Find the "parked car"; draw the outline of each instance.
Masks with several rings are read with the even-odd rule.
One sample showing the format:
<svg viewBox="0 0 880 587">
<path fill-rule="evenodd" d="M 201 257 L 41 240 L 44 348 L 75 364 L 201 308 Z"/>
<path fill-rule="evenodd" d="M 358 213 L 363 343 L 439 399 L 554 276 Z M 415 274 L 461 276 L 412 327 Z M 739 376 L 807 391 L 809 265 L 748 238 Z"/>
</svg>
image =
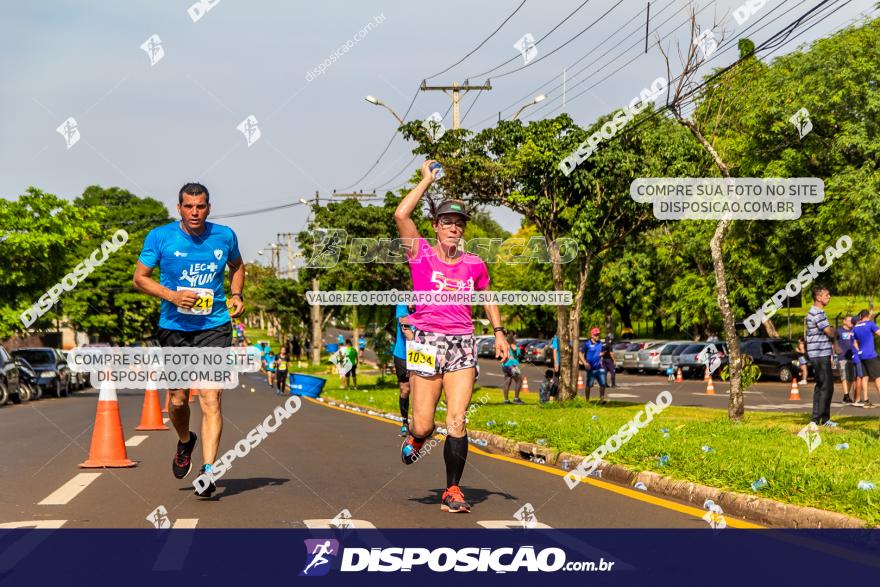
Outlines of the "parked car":
<svg viewBox="0 0 880 587">
<path fill-rule="evenodd" d="M 495 356 L 494 343 L 495 337 L 493 336 L 478 342 L 477 353 L 478 357 L 483 358 L 494 358 Z"/>
<path fill-rule="evenodd" d="M 621 342 L 617 342 L 612 344 L 612 351 L 614 356 L 615 362 L 615 370 L 619 372 L 623 367 L 623 358 L 624 352 L 634 344 L 626 340 Z"/>
<path fill-rule="evenodd" d="M 680 367 L 684 377 L 692 377 L 696 378 L 705 376 L 705 365 L 697 359 L 700 352 L 711 344 L 715 346 L 719 353 L 722 362 L 715 372 L 716 376 L 727 360 L 727 348 L 726 343 L 720 342 L 694 342 L 686 347 L 680 354 L 675 361 L 676 367 Z"/>
<path fill-rule="evenodd" d="M 23 401 L 27 401 L 27 397 L 22 397 L 20 391 L 20 371 L 13 358 L 4 347 L 0 346 L 0 406 L 4 405 L 7 401 L 11 400 L 14 404 L 19 404 Z"/>
<path fill-rule="evenodd" d="M 638 372 L 638 352 L 642 350 L 648 346 L 660 342 L 653 340 L 635 340 L 631 341 L 631 345 L 623 353 L 622 372 Z"/>
<path fill-rule="evenodd" d="M 89 372 L 85 371 L 80 372 L 72 372 L 72 389 L 77 390 L 81 390 L 89 387 Z M 61 351 L 62 354 L 67 362 L 69 363 L 68 359 L 69 351 Z"/>
<path fill-rule="evenodd" d="M 660 355 L 666 347 L 675 342 L 665 340 L 645 345 L 638 353 L 636 361 L 636 368 L 643 373 L 657 373 L 660 369 Z"/>
<path fill-rule="evenodd" d="M 658 373 L 664 374 L 669 367 L 674 365 L 674 361 L 688 345 L 692 344 L 692 341 L 674 341 L 664 346 L 660 353 L 658 368 Z"/>
<path fill-rule="evenodd" d="M 549 345 L 549 341 L 543 340 L 537 340 L 527 345 L 523 357 L 523 361 L 538 365 L 546 363 L 546 359 L 545 348 Z"/>
<path fill-rule="evenodd" d="M 36 370 L 38 377 L 36 382 L 46 393 L 51 392 L 57 397 L 65 397 L 69 395 L 71 383 L 71 372 L 62 354 L 58 350 L 47 347 L 37 347 L 14 350 L 12 355 L 25 359 Z"/>
<path fill-rule="evenodd" d="M 760 369 L 762 377 L 776 377 L 783 382 L 790 382 L 794 374 L 798 374 L 798 357 L 791 342 L 783 339 L 763 338 L 748 339 L 741 342 L 741 352 L 749 355 Z"/>
</svg>

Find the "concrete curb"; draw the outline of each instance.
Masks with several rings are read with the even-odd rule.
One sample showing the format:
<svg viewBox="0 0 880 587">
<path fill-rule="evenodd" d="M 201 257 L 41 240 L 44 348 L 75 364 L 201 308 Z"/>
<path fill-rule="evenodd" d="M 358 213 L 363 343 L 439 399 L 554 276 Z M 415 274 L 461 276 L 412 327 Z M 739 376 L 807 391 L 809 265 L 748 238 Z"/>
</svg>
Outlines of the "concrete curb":
<svg viewBox="0 0 880 587">
<path fill-rule="evenodd" d="M 652 472 L 635 470 L 626 466 L 602 461 L 597 471 L 601 471 L 602 478 L 631 486 L 640 481 L 646 485 L 652 493 L 681 500 L 702 509 L 705 500 L 710 499 L 720 506 L 726 514 L 759 524 L 777 527 L 806 529 L 833 528 L 857 529 L 869 527 L 866 521 L 847 515 L 811 507 L 787 504 L 763 497 L 723 490 L 693 482 L 676 479 Z M 568 460 L 568 471 L 576 468 L 584 456 L 566 452 L 558 452 L 552 448 L 532 443 L 515 441 L 499 435 L 477 430 L 469 430 L 468 435 L 473 438 L 486 441 L 488 446 L 506 455 L 542 464 L 556 466 Z M 353 405 L 365 410 L 373 410 L 372 407 L 358 405 L 346 400 L 332 400 L 341 405 Z M 444 426 L 446 422 L 436 421 L 436 426 Z"/>
</svg>

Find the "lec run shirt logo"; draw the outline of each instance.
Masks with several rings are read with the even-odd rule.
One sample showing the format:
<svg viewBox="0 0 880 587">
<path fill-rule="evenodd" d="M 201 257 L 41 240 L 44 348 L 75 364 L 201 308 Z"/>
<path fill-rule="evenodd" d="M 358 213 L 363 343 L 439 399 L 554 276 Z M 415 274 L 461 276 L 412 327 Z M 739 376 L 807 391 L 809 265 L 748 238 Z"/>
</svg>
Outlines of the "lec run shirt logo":
<svg viewBox="0 0 880 587">
<path fill-rule="evenodd" d="M 196 238 L 181 229 L 178 220 L 151 230 L 145 240 L 139 261 L 147 267 L 158 268 L 160 273 L 160 283 L 172 291 L 191 290 L 198 294 L 197 304 L 190 310 L 182 309 L 167 301 L 162 300 L 159 327 L 171 330 L 190 331 L 209 329 L 224 325 L 230 321 L 223 284 L 226 265 L 241 258 L 235 233 L 227 226 L 206 222 L 204 233 Z"/>
</svg>

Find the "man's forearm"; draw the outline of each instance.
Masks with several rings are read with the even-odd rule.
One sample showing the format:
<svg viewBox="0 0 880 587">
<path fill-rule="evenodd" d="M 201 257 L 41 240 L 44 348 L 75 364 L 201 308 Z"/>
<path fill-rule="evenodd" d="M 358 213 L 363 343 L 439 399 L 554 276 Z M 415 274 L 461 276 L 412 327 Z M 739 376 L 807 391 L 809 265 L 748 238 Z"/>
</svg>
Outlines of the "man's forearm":
<svg viewBox="0 0 880 587">
<path fill-rule="evenodd" d="M 168 301 L 170 302 L 171 290 L 149 277 L 136 277 L 133 283 L 134 286 L 139 292 Z"/>
<path fill-rule="evenodd" d="M 243 263 L 232 271 L 230 278 L 231 290 L 230 294 L 243 294 L 243 290 L 245 281 L 245 276 L 244 265 Z"/>
</svg>

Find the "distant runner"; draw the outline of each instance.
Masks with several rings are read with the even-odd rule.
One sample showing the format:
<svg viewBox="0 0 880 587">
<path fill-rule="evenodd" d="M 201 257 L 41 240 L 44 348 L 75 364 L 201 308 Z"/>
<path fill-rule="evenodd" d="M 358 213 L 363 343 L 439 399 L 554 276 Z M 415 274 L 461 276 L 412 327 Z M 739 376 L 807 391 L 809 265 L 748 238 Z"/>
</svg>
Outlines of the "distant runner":
<svg viewBox="0 0 880 587">
<path fill-rule="evenodd" d="M 410 328 L 403 328 L 401 321 L 413 312 L 406 304 L 398 304 L 395 308 L 396 336 L 393 352 L 395 371 L 399 387 L 399 409 L 403 421 L 400 431 L 400 437 L 406 437 L 409 431 L 408 420 L 410 389 L 409 376 L 406 366 L 406 340 L 412 340 L 413 335 Z"/>
<path fill-rule="evenodd" d="M 421 449 L 434 430 L 434 418 L 441 391 L 445 391 L 447 408 L 446 419 L 447 434 L 443 451 L 446 470 L 446 488 L 441 498 L 441 510 L 452 513 L 469 512 L 471 507 L 459 487 L 468 452 L 465 412 L 471 399 L 476 373 L 477 357 L 471 307 L 464 305 L 417 305 L 414 314 L 400 320 L 413 330 L 413 340 L 406 343 L 413 412 L 409 434 L 401 448 L 401 458 L 406 465 L 419 459 Z M 432 226 L 436 236 L 436 244 L 432 246 L 419 233 L 411 217 L 435 177 L 430 166 L 436 162 L 429 160 L 422 165 L 422 180 L 398 205 L 394 217 L 401 237 L 406 244 L 414 291 L 435 291 L 464 292 L 488 289 L 490 276 L 484 262 L 478 256 L 463 252 L 460 246 L 469 217 L 462 201 L 447 200 L 432 208 Z M 485 312 L 494 328 L 496 357 L 506 361 L 510 353 L 497 305 L 484 304 Z"/>
<path fill-rule="evenodd" d="M 177 207 L 182 219 L 153 229 L 147 235 L 134 274 L 133 285 L 138 291 L 162 299 L 157 339 L 162 347 L 232 347 L 232 319 L 244 313 L 243 293 L 245 273 L 235 233 L 227 226 L 205 222 L 210 212 L 209 191 L 199 183 L 188 183 L 181 188 Z M 169 417 L 179 437 L 171 468 L 176 479 L 183 479 L 192 469 L 191 455 L 198 438 L 189 428 L 190 412 L 187 389 L 170 390 Z M 200 389 L 198 397 L 203 416 L 201 429 L 203 440 L 202 448 L 204 463 L 200 473 L 211 473 L 211 464 L 215 462 L 222 430 L 221 389 Z M 224 270 L 227 265 L 230 271 L 232 313 L 228 310 L 224 284 Z M 196 492 L 199 497 L 209 497 L 216 489 L 213 482 L 202 493 Z M 156 266 L 160 269 L 161 284 L 150 277 Z"/>
</svg>

